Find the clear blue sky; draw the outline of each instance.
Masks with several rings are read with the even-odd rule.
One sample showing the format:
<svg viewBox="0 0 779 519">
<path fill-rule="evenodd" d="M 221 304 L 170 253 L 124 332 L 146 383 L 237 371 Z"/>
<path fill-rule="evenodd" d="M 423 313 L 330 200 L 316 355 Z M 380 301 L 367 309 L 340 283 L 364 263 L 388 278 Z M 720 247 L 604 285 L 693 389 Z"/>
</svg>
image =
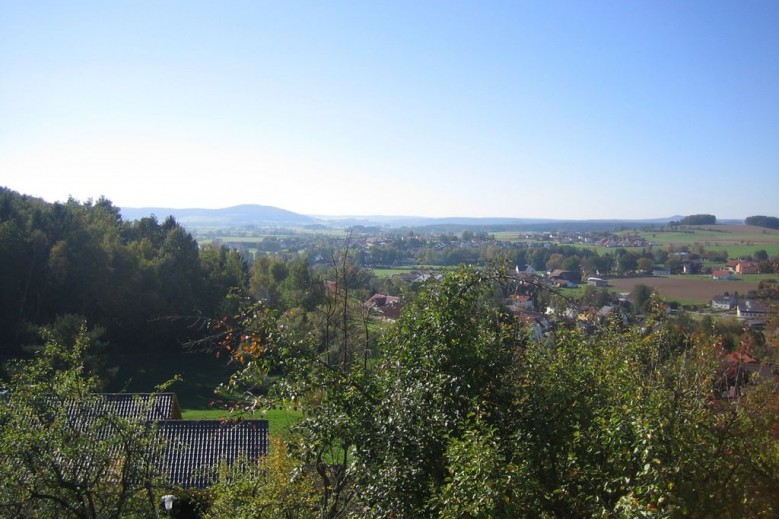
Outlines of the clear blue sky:
<svg viewBox="0 0 779 519">
<path fill-rule="evenodd" d="M 123 207 L 224 207 L 245 203 L 271 205 L 306 214 L 541 217 L 558 218 L 641 218 L 703 213 L 734 219 L 756 214 L 779 215 L 779 1 L 760 1 L 428 1 L 342 2 L 117 0 L 81 1 L 0 0 L 0 185 L 51 201 L 105 197 Z"/>
</svg>

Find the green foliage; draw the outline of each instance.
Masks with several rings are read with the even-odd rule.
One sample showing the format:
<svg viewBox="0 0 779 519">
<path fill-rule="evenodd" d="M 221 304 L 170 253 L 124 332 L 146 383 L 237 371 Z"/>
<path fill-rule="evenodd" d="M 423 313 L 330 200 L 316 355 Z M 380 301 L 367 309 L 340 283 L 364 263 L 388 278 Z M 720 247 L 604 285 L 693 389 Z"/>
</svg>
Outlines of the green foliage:
<svg viewBox="0 0 779 519">
<path fill-rule="evenodd" d="M 630 296 L 631 304 L 635 313 L 643 313 L 648 312 L 652 298 L 655 293 L 653 288 L 644 284 L 636 284 L 631 291 Z"/>
<path fill-rule="evenodd" d="M 430 512 L 430 498 L 444 483 L 447 476 L 446 454 L 450 443 L 459 439 L 466 432 L 470 415 L 479 414 L 488 423 L 499 420 L 512 400 L 509 379 L 519 345 L 515 327 L 510 319 L 492 304 L 488 294 L 498 277 L 473 269 L 463 269 L 445 277 L 442 282 L 424 291 L 385 340 L 383 346 L 383 358 L 377 375 L 375 400 L 370 426 L 357 443 L 361 493 L 373 514 L 406 517 Z"/>
<path fill-rule="evenodd" d="M 277 438 L 273 438 L 269 455 L 255 462 L 237 460 L 231 467 L 221 466 L 218 482 L 211 489 L 214 500 L 206 517 L 208 519 L 220 519 L 226 517 L 237 519 L 269 518 L 276 519 L 304 519 L 315 517 L 319 503 L 313 475 L 297 460 L 291 457 L 286 444 Z"/>
<path fill-rule="evenodd" d="M 287 365 L 290 373 L 275 389 L 289 401 L 298 402 L 305 415 L 290 443 L 294 459 L 317 474 L 315 505 L 307 492 L 289 494 L 288 506 L 300 499 L 300 510 L 313 505 L 319 517 L 764 517 L 775 516 L 779 508 L 779 450 L 775 436 L 778 401 L 771 385 L 747 386 L 747 396 L 736 400 L 720 399 L 722 350 L 718 338 L 678 318 L 670 319 L 650 306 L 644 328 L 604 327 L 591 333 L 561 329 L 537 343 L 526 338 L 524 329 L 504 313 L 493 293 L 507 277 L 500 271 L 463 268 L 426 287 L 381 341 L 377 360 L 364 364 L 332 364 L 314 350 L 292 348 L 283 333 L 275 335 L 266 360 Z"/>
<path fill-rule="evenodd" d="M 72 347 L 67 349 L 49 337 L 44 350 L 32 361 L 15 363 L 10 370 L 12 374 L 6 386 L 8 390 L 0 409 L 0 517 L 54 518 L 141 517 L 153 515 L 155 506 L 152 487 L 159 478 L 151 457 L 157 445 L 151 430 L 143 424 L 108 413 L 87 418 L 96 402 L 92 393 L 97 388 L 98 380 L 84 369 L 84 360 L 90 347 L 86 330 L 83 326 Z"/>
<path fill-rule="evenodd" d="M 179 352 L 178 343 L 197 337 L 197 330 L 192 326 L 193 316 L 222 314 L 224 297 L 231 288 L 245 288 L 247 281 L 247 267 L 238 254 L 225 248 L 209 247 L 201 254 L 193 237 L 170 216 L 161 223 L 153 216 L 132 222 L 123 222 L 118 209 L 105 199 L 80 203 L 74 200 L 51 204 L 0 187 L 0 354 L 18 357 L 23 347 L 38 340 L 29 330 L 52 324 L 59 316 L 71 314 L 85 317 L 92 325 L 105 329 L 104 339 L 114 351 L 139 352 L 162 348 Z"/>
<path fill-rule="evenodd" d="M 461 439 L 454 439 L 449 443 L 446 454 L 446 462 L 449 473 L 438 494 L 431 499 L 431 507 L 437 516 L 443 519 L 509 517 L 520 517 L 523 511 L 518 508 L 515 495 L 517 465 L 507 462 L 497 438 L 494 430 L 477 422 L 472 429 L 466 430 Z"/>
</svg>

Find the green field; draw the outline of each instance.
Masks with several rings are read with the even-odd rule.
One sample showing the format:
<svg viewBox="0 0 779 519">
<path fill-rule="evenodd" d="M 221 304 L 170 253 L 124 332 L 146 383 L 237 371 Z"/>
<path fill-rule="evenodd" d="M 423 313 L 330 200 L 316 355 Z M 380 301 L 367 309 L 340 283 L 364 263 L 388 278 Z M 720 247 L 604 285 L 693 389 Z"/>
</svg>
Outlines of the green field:
<svg viewBox="0 0 779 519">
<path fill-rule="evenodd" d="M 638 234 L 660 247 L 675 246 L 692 246 L 699 245 L 708 251 L 727 251 L 729 257 L 751 256 L 758 250 L 765 250 L 769 256 L 779 255 L 779 231 L 752 226 L 740 225 L 718 225 L 714 226 L 704 226 L 672 231 L 643 231 Z"/>
<path fill-rule="evenodd" d="M 765 250 L 769 256 L 779 256 L 779 231 L 752 226 L 742 225 L 715 225 L 684 228 L 669 230 L 637 230 L 615 233 L 618 237 L 624 234 L 639 235 L 659 248 L 680 248 L 685 246 L 693 248 L 700 245 L 706 251 L 726 251 L 729 258 L 750 256 L 759 250 Z M 542 241 L 531 233 L 530 238 L 526 238 L 528 232 L 502 231 L 493 233 L 496 239 L 515 243 L 537 244 Z M 601 254 L 609 249 L 590 244 L 574 243 L 574 247 L 596 251 Z"/>
<path fill-rule="evenodd" d="M 392 268 L 375 268 L 371 271 L 379 278 L 384 278 L 391 277 L 398 274 L 407 274 L 411 272 L 427 271 L 432 270 L 442 270 L 446 267 L 427 265 L 421 265 L 417 266 L 413 266 Z"/>
<path fill-rule="evenodd" d="M 296 423 L 302 420 L 303 416 L 301 412 L 290 409 L 272 409 L 266 410 L 252 414 L 248 413 L 232 413 L 223 409 L 182 409 L 182 418 L 188 420 L 217 420 L 229 417 L 252 419 L 266 419 L 269 423 L 269 433 L 274 436 L 288 437 L 289 432 L 289 428 Z"/>
</svg>

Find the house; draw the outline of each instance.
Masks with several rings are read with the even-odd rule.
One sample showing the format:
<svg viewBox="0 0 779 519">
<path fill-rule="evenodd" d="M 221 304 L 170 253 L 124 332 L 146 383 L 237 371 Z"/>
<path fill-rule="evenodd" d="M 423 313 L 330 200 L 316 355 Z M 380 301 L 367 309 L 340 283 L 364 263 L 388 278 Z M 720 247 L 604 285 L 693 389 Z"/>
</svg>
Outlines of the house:
<svg viewBox="0 0 779 519">
<path fill-rule="evenodd" d="M 743 388 L 752 373 L 759 372 L 760 367 L 760 363 L 749 355 L 739 351 L 735 351 L 723 355 L 720 378 L 717 385 L 721 393 L 721 397 L 730 399 L 741 397 Z"/>
<path fill-rule="evenodd" d="M 575 284 L 580 282 L 581 278 L 580 273 L 576 272 L 558 269 L 556 269 L 549 272 L 548 277 L 554 280 L 563 280 L 568 281 Z"/>
<path fill-rule="evenodd" d="M 739 260 L 735 267 L 735 272 L 739 274 L 759 274 L 759 267 L 757 263 L 751 261 Z"/>
<path fill-rule="evenodd" d="M 268 422 L 264 420 L 243 420 L 230 423 L 216 420 L 172 420 L 157 422 L 157 433 L 164 442 L 164 451 L 160 457 L 160 469 L 171 485 L 186 488 L 206 488 L 215 481 L 216 473 L 220 463 L 225 462 L 230 464 L 238 458 L 255 459 L 268 453 Z"/>
<path fill-rule="evenodd" d="M 733 272 L 729 270 L 717 269 L 712 271 L 712 278 L 719 280 L 731 280 L 736 278 Z"/>
<path fill-rule="evenodd" d="M 107 414 L 114 414 L 126 419 L 136 420 L 146 422 L 152 422 L 164 420 L 181 420 L 182 416 L 176 393 L 101 393 L 93 395 L 96 399 L 90 403 L 89 411 L 93 414 L 89 416 L 99 416 Z"/>
<path fill-rule="evenodd" d="M 715 296 L 710 302 L 710 308 L 718 310 L 731 310 L 737 306 L 737 301 L 734 297 L 730 296 Z"/>
<path fill-rule="evenodd" d="M 574 282 L 563 278 L 552 278 L 551 283 L 554 287 L 559 288 L 577 288 L 578 285 Z"/>
<path fill-rule="evenodd" d="M 83 400 L 66 403 L 66 412 L 72 423 L 86 425 L 106 416 L 116 416 L 146 424 L 152 428 L 161 443 L 151 446 L 150 459 L 157 461 L 157 468 L 171 486 L 187 488 L 205 488 L 214 482 L 219 464 L 223 462 L 231 465 L 237 458 L 255 459 L 268 453 L 268 420 L 221 421 L 217 420 L 183 420 L 177 398 L 174 393 L 141 394 L 123 393 L 91 394 Z M 98 429 L 98 436 L 115 434 L 109 421 L 104 429 Z"/>
<path fill-rule="evenodd" d="M 514 312 L 516 318 L 531 329 L 531 336 L 537 341 L 541 340 L 547 331 L 551 329 L 551 324 L 544 314 L 530 310 L 520 310 Z"/>
<path fill-rule="evenodd" d="M 403 305 L 400 297 L 396 296 L 390 296 L 382 294 L 374 294 L 373 296 L 363 303 L 363 306 L 370 311 L 381 316 L 382 319 L 389 321 L 395 321 L 400 315 Z"/>
<path fill-rule="evenodd" d="M 534 300 L 532 296 L 526 295 L 512 295 L 507 302 L 507 305 L 511 311 L 516 313 L 522 310 L 532 310 L 534 307 Z"/>
<path fill-rule="evenodd" d="M 760 320 L 771 314 L 777 313 L 776 302 L 769 303 L 765 301 L 753 300 L 747 300 L 737 304 L 737 316 L 742 319 L 751 319 Z"/>
<path fill-rule="evenodd" d="M 597 313 L 597 315 L 599 319 L 604 320 L 608 318 L 614 311 L 616 307 L 609 305 L 604 305 Z"/>
</svg>

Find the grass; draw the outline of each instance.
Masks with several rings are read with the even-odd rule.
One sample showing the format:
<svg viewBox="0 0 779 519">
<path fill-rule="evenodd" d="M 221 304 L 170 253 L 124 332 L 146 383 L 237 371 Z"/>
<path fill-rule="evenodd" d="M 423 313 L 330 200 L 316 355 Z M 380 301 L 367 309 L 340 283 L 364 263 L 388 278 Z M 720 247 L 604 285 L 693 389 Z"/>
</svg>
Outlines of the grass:
<svg viewBox="0 0 779 519">
<path fill-rule="evenodd" d="M 770 256 L 779 255 L 779 231 L 744 225 L 718 225 L 716 226 L 703 226 L 674 231 L 645 231 L 639 232 L 643 237 L 653 242 L 655 246 L 662 247 L 670 245 L 700 245 L 709 251 L 727 251 L 729 257 L 749 256 L 758 250 L 765 250 Z"/>
<path fill-rule="evenodd" d="M 285 438 L 289 437 L 289 430 L 291 426 L 303 419 L 303 414 L 299 411 L 288 408 L 284 409 L 271 409 L 252 414 L 246 413 L 232 413 L 223 409 L 182 409 L 182 418 L 188 420 L 217 420 L 229 417 L 237 417 L 249 419 L 266 419 L 269 423 L 269 431 L 270 435 Z"/>
<path fill-rule="evenodd" d="M 227 381 L 234 369 L 223 360 L 216 358 L 212 355 L 198 354 L 181 354 L 173 356 L 126 356 L 114 358 L 111 363 L 119 368 L 114 381 L 105 390 L 112 392 L 149 392 L 154 390 L 156 386 L 179 374 L 183 380 L 175 383 L 168 389 L 176 393 L 182 410 L 182 418 L 190 420 L 217 420 L 231 416 L 244 418 L 265 419 L 269 421 L 270 434 L 286 437 L 292 424 L 302 420 L 303 416 L 301 412 L 290 408 L 262 410 L 254 414 L 242 413 L 231 413 L 225 409 L 215 408 L 211 404 L 215 398 L 214 390 L 218 385 Z"/>
<path fill-rule="evenodd" d="M 433 270 L 440 271 L 445 269 L 448 267 L 428 265 L 415 265 L 413 266 L 389 268 L 375 268 L 371 271 L 379 278 L 387 278 L 397 274 L 406 274 L 412 272 L 428 271 Z"/>
</svg>

